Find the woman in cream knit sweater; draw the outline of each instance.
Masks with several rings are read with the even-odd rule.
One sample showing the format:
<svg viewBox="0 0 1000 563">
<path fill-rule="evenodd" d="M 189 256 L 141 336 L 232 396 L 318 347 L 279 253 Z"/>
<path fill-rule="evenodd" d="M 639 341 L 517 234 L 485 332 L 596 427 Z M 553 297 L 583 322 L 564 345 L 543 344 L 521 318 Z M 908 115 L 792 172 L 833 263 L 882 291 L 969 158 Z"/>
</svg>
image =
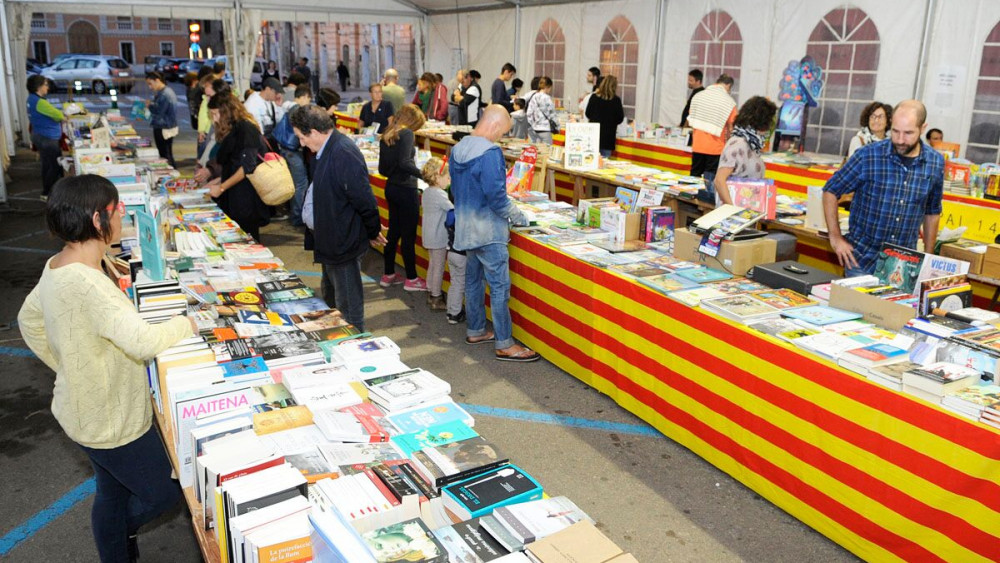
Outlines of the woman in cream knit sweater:
<svg viewBox="0 0 1000 563">
<path fill-rule="evenodd" d="M 181 497 L 179 486 L 170 479 L 171 469 L 162 444 L 152 425 L 152 413 L 144 362 L 196 331 L 194 322 L 182 316 L 154 326 L 141 319 L 131 302 L 100 268 L 109 244 L 121 235 L 121 210 L 115 185 L 100 176 L 86 175 L 62 179 L 54 186 L 45 210 L 49 231 L 64 242 L 64 249 L 47 262 L 38 283 L 25 301 L 17 318 L 24 340 L 34 353 L 56 373 L 52 412 L 63 429 L 90 456 L 97 484 L 92 516 L 93 531 L 102 562 L 136 560 L 138 553 L 135 537 L 138 528 L 172 507 Z"/>
</svg>

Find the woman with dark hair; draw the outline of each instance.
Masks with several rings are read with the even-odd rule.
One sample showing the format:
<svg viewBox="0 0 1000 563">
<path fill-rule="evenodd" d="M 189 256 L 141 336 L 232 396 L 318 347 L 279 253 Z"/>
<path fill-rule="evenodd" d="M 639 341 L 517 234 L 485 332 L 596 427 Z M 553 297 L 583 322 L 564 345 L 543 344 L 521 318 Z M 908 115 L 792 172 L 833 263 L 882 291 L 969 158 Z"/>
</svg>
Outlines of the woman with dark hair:
<svg viewBox="0 0 1000 563">
<path fill-rule="evenodd" d="M 848 159 L 861 147 L 870 143 L 885 140 L 891 124 L 893 106 L 876 101 L 867 105 L 863 110 L 860 117 L 861 130 L 851 139 L 848 152 Z"/>
<path fill-rule="evenodd" d="M 396 114 L 388 128 L 381 137 L 378 172 L 387 178 L 385 192 L 388 208 L 388 227 L 387 242 L 383 251 L 384 259 L 384 273 L 379 282 L 383 288 L 403 282 L 405 291 L 427 291 L 426 280 L 417 277 L 415 247 L 420 207 L 420 197 L 417 187 L 417 179 L 421 177 L 421 170 L 414 164 L 415 150 L 414 131 L 418 130 L 425 124 L 425 115 L 415 104 L 405 104 Z M 405 280 L 395 272 L 395 264 L 397 244 L 402 255 L 406 274 Z"/>
<path fill-rule="evenodd" d="M 261 77 L 261 81 L 262 83 L 269 78 L 274 78 L 280 81 L 279 71 L 278 71 L 276 63 L 274 60 L 269 60 L 267 63 L 266 68 L 262 70 Z"/>
<path fill-rule="evenodd" d="M 197 331 L 195 323 L 182 315 L 153 326 L 141 318 L 132 303 L 102 270 L 102 261 L 111 243 L 120 238 L 122 208 L 115 185 L 97 174 L 65 178 L 55 183 L 45 211 L 49 231 L 64 243 L 61 251 L 46 262 L 37 285 L 26 298 L 18 317 L 22 338 L 35 355 L 56 373 L 51 411 L 65 432 L 90 458 L 96 479 L 96 491 L 91 516 L 92 530 L 102 562 L 135 561 L 138 557 L 137 530 L 174 506 L 182 498 L 179 486 L 171 480 L 171 467 L 160 439 L 152 425 L 152 411 L 144 362 Z"/>
<path fill-rule="evenodd" d="M 777 110 L 775 103 L 768 99 L 760 96 L 755 96 L 747 100 L 741 108 L 734 122 L 732 134 L 726 143 L 722 152 L 714 182 L 717 203 L 732 204 L 732 198 L 726 183 L 730 176 L 739 178 L 760 180 L 764 178 L 765 165 L 760 155 L 765 137 L 772 126 Z"/>
<path fill-rule="evenodd" d="M 330 87 L 321 87 L 316 96 L 316 104 L 327 111 L 327 114 L 333 117 L 338 108 L 341 98 L 340 94 Z"/>
<path fill-rule="evenodd" d="M 256 241 L 260 241 L 260 227 L 269 223 L 270 209 L 262 201 L 247 176 L 253 172 L 265 151 L 263 139 L 258 126 L 254 119 L 230 91 L 222 91 L 215 94 L 209 101 L 208 108 L 214 124 L 218 150 L 215 157 L 219 175 L 207 184 L 210 194 L 222 210 Z"/>
<path fill-rule="evenodd" d="M 381 133 L 387 131 L 389 119 L 394 113 L 395 108 L 393 108 L 391 102 L 384 100 L 381 84 L 376 82 L 371 84 L 369 88 L 370 96 L 370 101 L 364 104 L 361 109 L 359 119 L 362 127 L 368 127 L 376 123 L 379 125 L 378 132 Z"/>
<path fill-rule="evenodd" d="M 552 144 L 552 123 L 556 120 L 554 104 L 550 95 L 553 85 L 551 78 L 542 75 L 538 81 L 537 89 L 525 98 L 529 140 L 536 143 Z"/>
<path fill-rule="evenodd" d="M 447 87 L 437 81 L 435 74 L 426 72 L 418 79 L 417 90 L 411 103 L 419 105 L 427 118 L 442 121 L 447 117 L 448 108 L 447 91 Z"/>
<path fill-rule="evenodd" d="M 606 158 L 611 156 L 616 146 L 616 135 L 617 127 L 625 118 L 624 108 L 621 99 L 616 93 L 618 83 L 616 77 L 612 75 L 606 75 L 596 93 L 591 96 L 585 112 L 588 121 L 600 123 L 600 154 Z"/>
</svg>

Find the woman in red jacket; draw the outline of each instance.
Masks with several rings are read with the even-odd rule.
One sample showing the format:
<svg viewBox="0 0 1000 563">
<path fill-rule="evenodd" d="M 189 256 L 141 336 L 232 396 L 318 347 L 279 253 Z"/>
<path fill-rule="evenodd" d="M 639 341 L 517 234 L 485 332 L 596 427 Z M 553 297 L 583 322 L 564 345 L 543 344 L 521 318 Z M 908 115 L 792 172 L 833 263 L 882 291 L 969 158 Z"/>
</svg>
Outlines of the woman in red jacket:
<svg viewBox="0 0 1000 563">
<path fill-rule="evenodd" d="M 427 119 L 442 121 L 446 119 L 448 112 L 448 88 L 438 80 L 435 74 L 426 72 L 418 79 L 417 90 L 411 103 L 421 108 Z"/>
</svg>

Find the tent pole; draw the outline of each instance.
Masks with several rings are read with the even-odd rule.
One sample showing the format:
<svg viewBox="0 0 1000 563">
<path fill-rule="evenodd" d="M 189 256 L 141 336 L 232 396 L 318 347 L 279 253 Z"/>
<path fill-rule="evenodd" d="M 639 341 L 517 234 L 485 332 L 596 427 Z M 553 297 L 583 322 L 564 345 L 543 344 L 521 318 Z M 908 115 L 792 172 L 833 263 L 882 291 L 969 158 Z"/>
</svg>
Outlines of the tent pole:
<svg viewBox="0 0 1000 563">
<path fill-rule="evenodd" d="M 516 67 L 520 67 L 521 63 L 520 59 L 522 30 L 522 10 L 521 1 L 518 0 L 515 5 L 515 35 L 514 42 L 513 63 Z"/>
<path fill-rule="evenodd" d="M 935 0 L 926 0 L 925 19 L 921 39 L 921 45 L 913 92 L 913 98 L 919 100 L 923 94 L 924 84 L 931 31 L 932 20 L 936 8 L 936 4 Z"/>
<path fill-rule="evenodd" d="M 14 45 L 10 32 L 7 14 L 8 3 L 4 0 L 0 0 L 0 32 L 2 32 L 3 50 L 3 58 L 0 69 L 6 82 L 0 89 L 0 103 L 3 107 L 3 126 L 6 137 L 6 150 L 10 156 L 14 155 L 16 150 L 15 146 L 14 125 L 17 108 L 17 98 L 15 89 L 14 70 L 11 52 Z M 0 201 L 4 201 L 6 197 L 5 189 L 0 195 Z"/>
<path fill-rule="evenodd" d="M 653 59 L 653 79 L 652 98 L 650 118 L 650 122 L 654 123 L 658 121 L 660 106 L 661 60 L 662 62 L 661 52 L 662 46 L 663 22 L 667 6 L 668 0 L 658 0 L 658 6 L 655 24 L 655 45 Z"/>
</svg>

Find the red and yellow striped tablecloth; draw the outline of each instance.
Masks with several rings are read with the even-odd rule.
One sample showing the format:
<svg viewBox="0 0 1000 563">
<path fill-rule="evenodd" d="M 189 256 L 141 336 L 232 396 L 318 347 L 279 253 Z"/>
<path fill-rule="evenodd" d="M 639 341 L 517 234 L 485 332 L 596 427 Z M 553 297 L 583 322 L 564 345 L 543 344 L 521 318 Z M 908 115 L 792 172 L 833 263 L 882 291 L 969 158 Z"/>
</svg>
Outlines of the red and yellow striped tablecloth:
<svg viewBox="0 0 1000 563">
<path fill-rule="evenodd" d="M 829 363 L 720 318 L 688 308 L 646 288 L 516 234 L 511 245 L 512 310 L 516 337 L 542 353 L 547 360 L 613 398 L 616 402 L 810 526 L 867 560 L 971 561 L 1000 559 L 1000 434 L 908 396 L 884 389 Z"/>
</svg>

